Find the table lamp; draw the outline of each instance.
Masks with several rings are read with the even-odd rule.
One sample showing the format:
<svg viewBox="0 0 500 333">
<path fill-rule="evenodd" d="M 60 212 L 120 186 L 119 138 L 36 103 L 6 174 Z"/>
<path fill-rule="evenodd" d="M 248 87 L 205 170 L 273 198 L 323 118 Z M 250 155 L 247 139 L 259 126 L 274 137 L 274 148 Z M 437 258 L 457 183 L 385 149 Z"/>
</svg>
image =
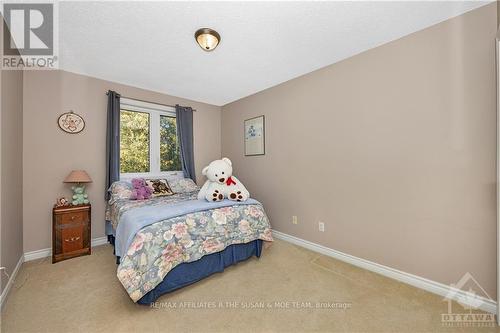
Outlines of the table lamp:
<svg viewBox="0 0 500 333">
<path fill-rule="evenodd" d="M 85 191 L 85 187 L 84 183 L 91 183 L 92 180 L 85 170 L 74 170 L 64 179 L 63 183 L 72 183 L 77 185 L 72 186 L 71 188 L 73 192 L 72 201 L 72 205 L 76 205 L 87 204 L 89 203 L 88 196 Z"/>
</svg>

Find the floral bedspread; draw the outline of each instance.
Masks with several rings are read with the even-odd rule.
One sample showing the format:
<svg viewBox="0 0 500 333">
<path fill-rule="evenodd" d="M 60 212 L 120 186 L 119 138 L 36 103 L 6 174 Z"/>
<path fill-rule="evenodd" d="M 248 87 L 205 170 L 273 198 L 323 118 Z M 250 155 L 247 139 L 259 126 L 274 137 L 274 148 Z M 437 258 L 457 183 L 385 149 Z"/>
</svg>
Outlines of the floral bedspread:
<svg viewBox="0 0 500 333">
<path fill-rule="evenodd" d="M 157 222 L 141 229 L 136 235 L 126 254 L 122 259 L 117 272 L 118 278 L 134 302 L 137 301 L 163 281 L 168 272 L 181 263 L 196 261 L 205 255 L 222 251 L 229 245 L 245 243 L 258 239 L 266 241 L 272 241 L 271 228 L 267 217 L 261 205 L 238 205 L 226 207 L 193 213 Z M 114 229 L 118 225 L 120 217 L 126 210 L 149 205 L 167 204 L 184 200 L 196 199 L 197 191 L 165 197 L 160 197 L 143 201 L 119 200 L 109 207 L 107 211 L 107 218 L 113 223 Z"/>
</svg>

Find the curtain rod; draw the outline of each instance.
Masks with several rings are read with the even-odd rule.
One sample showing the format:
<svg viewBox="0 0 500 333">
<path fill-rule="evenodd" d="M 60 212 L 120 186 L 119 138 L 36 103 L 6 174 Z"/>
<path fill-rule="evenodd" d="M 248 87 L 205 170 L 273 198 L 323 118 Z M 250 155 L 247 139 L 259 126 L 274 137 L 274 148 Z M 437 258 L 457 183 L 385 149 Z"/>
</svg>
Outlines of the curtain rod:
<svg viewBox="0 0 500 333">
<path fill-rule="evenodd" d="M 175 108 L 175 105 L 169 105 L 155 102 L 147 101 L 135 98 L 127 97 L 128 96 L 123 96 L 119 94 L 120 96 L 121 97 L 137 101 L 148 103 L 156 104 L 164 106 L 171 107 Z M 193 108 L 193 112 L 195 112 L 198 110 L 194 109 Z M 106 92 L 106 95 L 109 95 L 109 92 Z"/>
</svg>

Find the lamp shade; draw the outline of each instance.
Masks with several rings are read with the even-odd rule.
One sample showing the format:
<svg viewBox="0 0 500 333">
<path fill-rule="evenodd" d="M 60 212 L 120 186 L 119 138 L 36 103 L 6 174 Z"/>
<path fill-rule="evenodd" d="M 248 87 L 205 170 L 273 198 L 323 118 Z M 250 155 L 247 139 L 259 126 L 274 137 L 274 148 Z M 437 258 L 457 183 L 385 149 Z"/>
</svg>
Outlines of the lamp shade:
<svg viewBox="0 0 500 333">
<path fill-rule="evenodd" d="M 70 174 L 64 179 L 63 183 L 88 183 L 92 182 L 92 180 L 85 170 L 74 170 L 70 172 Z"/>
</svg>

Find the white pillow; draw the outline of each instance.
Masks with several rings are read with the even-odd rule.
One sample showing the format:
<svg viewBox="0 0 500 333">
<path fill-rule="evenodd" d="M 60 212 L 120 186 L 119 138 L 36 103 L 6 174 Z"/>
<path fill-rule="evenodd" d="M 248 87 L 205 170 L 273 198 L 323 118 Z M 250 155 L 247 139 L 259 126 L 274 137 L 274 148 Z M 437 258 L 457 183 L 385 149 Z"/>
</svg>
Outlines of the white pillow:
<svg viewBox="0 0 500 333">
<path fill-rule="evenodd" d="M 130 199 L 131 197 L 133 188 L 131 183 L 126 181 L 115 181 L 117 182 L 113 182 L 108 191 L 110 192 L 111 196 L 110 201 L 114 202 L 114 201 L 122 199 Z"/>
<path fill-rule="evenodd" d="M 168 182 L 170 186 L 174 193 L 185 193 L 189 192 L 198 191 L 199 189 L 192 179 L 188 178 L 181 178 L 179 179 L 169 179 Z"/>
</svg>

